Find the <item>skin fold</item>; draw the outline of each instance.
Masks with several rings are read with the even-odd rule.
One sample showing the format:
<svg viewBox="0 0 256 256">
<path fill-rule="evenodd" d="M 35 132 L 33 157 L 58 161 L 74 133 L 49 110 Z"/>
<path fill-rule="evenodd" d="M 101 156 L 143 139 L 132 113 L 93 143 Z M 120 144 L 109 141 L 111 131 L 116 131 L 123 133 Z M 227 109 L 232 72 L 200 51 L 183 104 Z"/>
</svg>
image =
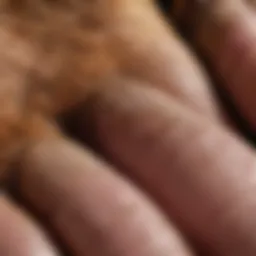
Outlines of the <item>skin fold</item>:
<svg viewBox="0 0 256 256">
<path fill-rule="evenodd" d="M 246 119 L 249 124 L 249 128 L 254 132 L 256 131 L 256 116 L 255 112 L 256 104 L 255 97 L 256 89 L 255 85 L 256 65 L 256 60 L 255 56 L 256 50 L 255 44 L 256 40 L 256 31 L 255 26 L 256 20 L 255 9 L 256 5 L 254 0 L 247 1 L 241 0 L 231 1 L 233 0 L 216 1 L 212 0 L 204 1 L 195 0 L 191 1 L 181 1 L 177 0 L 172 11 L 174 19 L 185 28 L 189 37 L 197 47 L 199 51 L 209 63 L 211 67 L 218 76 L 225 89 L 236 106 L 239 113 Z"/>
<path fill-rule="evenodd" d="M 199 111 L 213 116 L 218 115 L 210 89 L 210 84 L 206 76 L 190 50 L 184 43 L 180 43 L 180 38 L 164 19 L 154 2 L 142 0 L 137 1 L 119 0 L 96 1 L 68 0 L 64 1 L 28 0 L 7 0 L 0 3 L 0 71 L 1 87 L 0 100 L 1 104 L 0 117 L 0 169 L 4 170 L 9 163 L 20 156 L 29 144 L 38 142 L 49 133 L 47 127 L 51 126 L 57 116 L 68 110 L 77 104 L 84 101 L 91 92 L 113 84 L 121 84 L 127 80 L 139 82 L 142 86 L 151 86 L 156 83 L 160 89 L 167 91 Z M 190 76 L 190 82 L 183 77 Z"/>
<path fill-rule="evenodd" d="M 0 2 L 0 51 L 1 89 L 0 98 L 0 157 L 1 171 L 8 167 L 10 176 L 1 188 L 0 203 L 0 255 L 23 256 L 91 255 L 98 256 L 256 256 L 256 178 L 256 150 L 239 134 L 226 124 L 212 89 L 214 85 L 208 77 L 195 52 L 194 44 L 206 55 L 214 70 L 220 74 L 223 62 L 212 56 L 223 56 L 222 40 L 233 36 L 229 29 L 234 20 L 238 21 L 235 26 L 252 31 L 251 20 L 253 8 L 241 1 L 229 0 L 180 2 L 186 5 L 174 5 L 178 10 L 170 19 L 187 27 L 186 31 L 193 41 L 182 39 L 172 23 L 166 20 L 154 1 L 144 0 L 6 0 Z M 67 135 L 64 123 L 58 121 L 66 113 L 70 114 L 74 137 Z M 239 103 L 244 101 L 243 87 L 239 87 L 231 96 Z M 227 83 L 240 73 L 235 69 L 224 78 Z M 87 137 L 95 141 L 95 148 L 89 147 Z M 248 113 L 256 112 L 252 101 Z M 246 44 L 241 44 L 241 52 L 247 52 Z M 224 31 L 220 41 L 217 36 Z M 244 27 L 246 16 L 248 23 Z"/>
</svg>

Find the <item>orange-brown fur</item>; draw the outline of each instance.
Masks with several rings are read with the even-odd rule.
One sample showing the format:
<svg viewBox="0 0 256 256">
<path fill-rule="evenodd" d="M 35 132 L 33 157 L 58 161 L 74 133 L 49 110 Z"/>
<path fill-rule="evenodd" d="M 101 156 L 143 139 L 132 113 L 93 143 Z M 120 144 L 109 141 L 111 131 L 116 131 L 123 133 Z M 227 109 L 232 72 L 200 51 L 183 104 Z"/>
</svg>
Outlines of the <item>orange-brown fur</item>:
<svg viewBox="0 0 256 256">
<path fill-rule="evenodd" d="M 177 84 L 178 76 L 183 76 L 183 69 L 178 67 L 184 66 L 184 70 L 191 70 L 192 77 L 190 83 L 184 86 L 184 90 L 173 85 L 173 93 L 183 98 L 191 98 L 185 87 L 203 83 L 194 74 L 199 71 L 187 60 L 187 56 L 179 53 L 185 49 L 177 47 L 177 43 L 172 41 L 171 28 L 165 23 L 153 2 L 148 0 L 10 0 L 5 0 L 0 3 L 0 114 L 0 168 L 2 168 L 27 146 L 30 137 L 35 138 L 44 132 L 45 123 L 77 103 L 84 100 L 91 90 L 124 80 L 135 80 L 150 84 L 156 84 L 170 88 L 170 84 Z M 180 61 L 174 65 L 168 60 L 172 58 Z M 178 70 L 172 77 L 170 71 L 174 67 Z"/>
</svg>

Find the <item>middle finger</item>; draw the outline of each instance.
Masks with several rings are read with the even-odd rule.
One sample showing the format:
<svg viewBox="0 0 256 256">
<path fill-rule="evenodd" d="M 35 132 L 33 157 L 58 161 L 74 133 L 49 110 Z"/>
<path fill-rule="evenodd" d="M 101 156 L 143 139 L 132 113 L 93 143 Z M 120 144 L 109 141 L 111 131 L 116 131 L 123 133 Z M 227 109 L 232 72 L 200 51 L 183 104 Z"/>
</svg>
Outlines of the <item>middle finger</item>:
<svg viewBox="0 0 256 256">
<path fill-rule="evenodd" d="M 192 252 L 188 248 L 181 236 L 173 226 L 167 222 L 166 218 L 134 184 L 119 175 L 112 169 L 87 151 L 67 140 L 60 139 L 52 141 L 46 140 L 34 147 L 27 155 L 23 162 L 20 183 L 20 192 L 32 205 L 36 207 L 43 217 L 47 219 L 54 230 L 75 255 L 112 255 L 123 256 L 127 255 L 142 256 L 164 256 L 168 255 L 181 256 L 192 256 Z"/>
</svg>

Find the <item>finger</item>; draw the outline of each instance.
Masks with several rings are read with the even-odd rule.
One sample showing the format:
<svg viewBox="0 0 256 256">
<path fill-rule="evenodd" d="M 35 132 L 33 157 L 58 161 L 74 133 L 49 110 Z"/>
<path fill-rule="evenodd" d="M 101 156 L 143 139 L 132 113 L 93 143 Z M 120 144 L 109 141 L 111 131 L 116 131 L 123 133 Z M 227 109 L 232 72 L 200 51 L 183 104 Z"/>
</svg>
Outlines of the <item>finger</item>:
<svg viewBox="0 0 256 256">
<path fill-rule="evenodd" d="M 100 85 L 104 86 L 119 77 L 126 79 L 142 80 L 146 84 L 155 85 L 174 94 L 187 104 L 210 116 L 215 116 L 217 110 L 207 78 L 195 57 L 178 35 L 163 18 L 161 12 L 157 10 L 156 1 L 133 0 L 129 1 L 125 0 L 87 1 L 70 1 L 60 4 L 53 3 L 49 1 L 38 4 L 31 0 L 23 4 L 23 8 L 15 8 L 16 5 L 11 2 L 4 3 L 2 9 L 5 7 L 7 16 L 12 22 L 8 20 L 7 45 L 12 37 L 18 37 L 29 50 L 25 49 L 28 56 L 29 79 L 36 84 L 43 80 L 48 81 L 38 86 L 34 86 L 32 93 L 26 96 L 32 105 L 54 113 L 64 111 L 79 101 L 83 101 L 89 91 Z M 23 17 L 29 15 L 31 9 L 40 18 L 35 22 L 29 22 Z M 31 36 L 30 40 L 22 34 L 17 33 L 17 27 L 22 30 L 30 32 Z M 54 39 L 49 47 L 48 39 L 50 34 Z M 38 56 L 38 62 L 34 62 L 34 55 Z M 35 45 L 30 42 L 34 41 L 41 43 Z M 27 69 L 22 72 L 27 76 Z"/>
<path fill-rule="evenodd" d="M 256 31 L 255 27 L 256 23 L 255 1 L 236 0 L 236 1 L 225 0 L 221 1 L 209 1 L 193 1 L 191 5 L 190 1 L 185 1 L 187 6 L 194 7 L 189 9 L 184 8 L 183 13 L 183 20 L 186 15 L 185 13 L 190 13 L 190 19 L 187 23 L 188 30 L 192 33 L 195 43 L 209 62 L 212 68 L 218 75 L 225 89 L 231 96 L 238 110 L 247 120 L 251 128 L 256 132 L 256 89 L 255 85 L 256 77 L 255 73 L 256 67 L 256 43 Z"/>
<path fill-rule="evenodd" d="M 168 214 L 176 220 L 180 227 L 196 240 L 210 247 L 214 255 L 234 255 L 238 256 L 247 255 L 253 256 L 256 252 L 256 222 L 254 217 L 256 212 L 256 202 L 254 194 L 256 189 L 255 178 L 256 165 L 255 156 L 251 149 L 236 137 L 215 123 L 211 123 L 194 112 L 189 110 L 185 107 L 155 90 L 149 90 L 131 86 L 106 91 L 94 99 L 94 105 L 92 113 L 94 120 L 94 126 L 99 143 L 112 161 L 127 170 L 127 174 L 138 181 L 159 201 Z"/>
<path fill-rule="evenodd" d="M 179 233 L 168 223 L 163 215 L 150 203 L 148 199 L 129 182 L 115 173 L 112 169 L 106 166 L 94 156 L 69 141 L 61 140 L 44 141 L 29 153 L 23 163 L 23 170 L 20 177 L 20 192 L 47 220 L 60 237 L 69 247 L 75 255 L 116 255 L 124 256 L 128 255 L 153 256 L 171 255 L 184 256 L 192 255 Z"/>
<path fill-rule="evenodd" d="M 1 195 L 0 200 L 0 255 L 11 256 L 43 256 L 41 255 L 50 256 L 54 256 L 59 255 L 49 239 L 48 239 L 46 235 L 32 219 L 17 206 L 10 201 L 8 197 Z"/>
<path fill-rule="evenodd" d="M 154 1 L 130 1 L 129 6 L 125 5 L 125 11 L 119 10 L 126 19 L 120 19 L 115 23 L 119 26 L 114 25 L 113 30 L 115 35 L 115 39 L 112 45 L 123 75 L 125 74 L 124 78 L 132 79 L 142 81 L 147 84 L 169 92 L 174 95 L 186 104 L 211 117 L 218 116 L 218 112 L 211 85 L 201 65 L 187 45 L 183 41 L 179 35 L 174 29 L 170 23 L 168 24 L 152 3 Z"/>
</svg>

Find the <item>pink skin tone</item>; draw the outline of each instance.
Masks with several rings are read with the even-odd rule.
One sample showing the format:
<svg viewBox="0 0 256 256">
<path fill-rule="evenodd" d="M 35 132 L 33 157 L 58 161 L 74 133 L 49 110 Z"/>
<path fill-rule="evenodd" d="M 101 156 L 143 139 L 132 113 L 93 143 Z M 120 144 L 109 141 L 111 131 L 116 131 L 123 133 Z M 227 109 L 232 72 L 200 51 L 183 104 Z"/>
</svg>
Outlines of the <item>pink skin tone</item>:
<svg viewBox="0 0 256 256">
<path fill-rule="evenodd" d="M 64 246 L 71 255 L 116 256 L 210 256 L 256 256 L 256 184 L 255 180 L 256 164 L 256 152 L 245 140 L 224 124 L 217 102 L 211 91 L 211 82 L 188 42 L 184 42 L 175 30 L 166 23 L 150 1 L 110 0 L 106 1 L 88 1 L 89 6 L 100 5 L 111 22 L 108 28 L 109 40 L 106 46 L 106 58 L 101 59 L 102 69 L 93 64 L 82 54 L 73 60 L 84 72 L 79 73 L 83 79 L 78 81 L 94 81 L 95 76 L 88 76 L 87 68 L 93 68 L 102 79 L 97 88 L 86 95 L 87 101 L 70 112 L 74 132 L 79 141 L 75 141 L 51 121 L 53 116 L 39 108 L 30 117 L 26 150 L 19 155 L 12 173 L 15 183 L 11 185 L 19 199 L 15 202 L 5 189 L 0 199 L 0 255 L 59 256 Z M 222 74 L 226 86 L 236 84 L 228 87 L 244 115 L 253 123 L 253 102 L 249 100 L 253 92 L 238 85 L 242 80 L 232 58 L 251 67 L 253 63 L 248 52 L 252 53 L 253 11 L 241 1 L 218 1 L 209 1 L 211 7 L 200 26 L 194 29 L 194 38 L 216 70 Z M 53 102 L 65 107 L 67 102 L 78 99 L 73 94 L 63 94 L 64 98 L 57 97 L 61 87 L 57 82 Z M 87 84 L 68 84 L 74 93 L 87 91 Z M 49 71 L 47 61 L 36 65 L 37 71 L 49 76 Z M 6 52 L 1 48 L 0 53 L 20 58 L 24 64 L 31 65 L 22 55 L 11 55 L 12 51 Z M 96 152 L 92 153 L 86 141 L 87 137 L 94 139 Z M 252 71 L 243 71 L 249 74 L 244 80 L 249 89 L 253 79 Z M 103 66 L 112 62 L 110 76 L 105 76 L 109 66 Z M 42 98 L 32 98 L 32 103 L 41 102 Z M 68 78 L 77 78 L 72 69 Z M 34 49 L 22 44 L 28 52 Z M 17 22 L 21 27 L 29 24 Z M 14 72 L 22 77 L 23 73 Z M 231 46 L 225 51 L 225 45 Z M 14 83 L 16 89 L 21 87 Z M 21 110 L 15 107 L 10 110 Z M 244 36 L 242 41 L 239 34 Z"/>
<path fill-rule="evenodd" d="M 196 24 L 196 27 L 192 27 L 188 24 L 186 25 L 192 29 L 193 38 L 201 52 L 206 58 L 219 76 L 221 82 L 232 98 L 237 107 L 239 112 L 246 118 L 250 125 L 250 128 L 256 131 L 256 102 L 255 100 L 256 88 L 255 84 L 256 74 L 256 15 L 255 2 L 242 0 L 232 1 L 228 0 L 220 1 L 196 1 L 194 15 L 199 20 Z M 201 14 L 196 12 L 201 8 Z"/>
</svg>

